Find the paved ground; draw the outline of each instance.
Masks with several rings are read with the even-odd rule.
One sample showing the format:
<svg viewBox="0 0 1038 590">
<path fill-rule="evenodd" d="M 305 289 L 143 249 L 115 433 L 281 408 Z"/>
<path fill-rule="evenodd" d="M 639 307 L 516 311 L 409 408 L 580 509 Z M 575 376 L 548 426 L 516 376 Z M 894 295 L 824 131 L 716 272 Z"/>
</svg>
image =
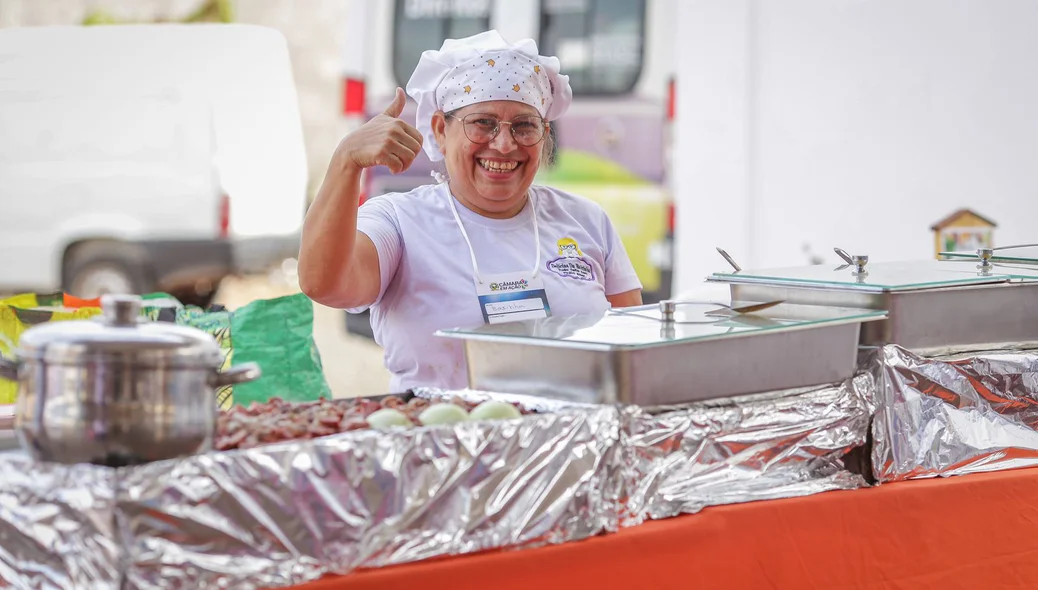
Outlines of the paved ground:
<svg viewBox="0 0 1038 590">
<path fill-rule="evenodd" d="M 321 355 L 327 380 L 335 397 L 347 397 L 388 393 L 389 373 L 384 368 L 382 362 L 382 349 L 370 340 L 347 333 L 345 327 L 344 312 L 314 304 L 314 337 Z M 254 300 L 281 296 L 299 291 L 281 276 L 274 275 L 270 277 L 252 277 L 245 279 L 227 279 L 221 286 L 216 302 L 234 309 Z"/>
</svg>

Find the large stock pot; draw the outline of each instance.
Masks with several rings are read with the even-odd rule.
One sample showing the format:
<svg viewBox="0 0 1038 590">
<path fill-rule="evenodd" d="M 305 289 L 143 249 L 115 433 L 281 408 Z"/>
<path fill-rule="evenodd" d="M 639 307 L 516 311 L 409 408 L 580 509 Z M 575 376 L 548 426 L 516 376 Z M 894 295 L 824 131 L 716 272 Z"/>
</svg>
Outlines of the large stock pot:
<svg viewBox="0 0 1038 590">
<path fill-rule="evenodd" d="M 221 373 L 222 355 L 216 340 L 201 330 L 164 322 L 150 322 L 140 316 L 141 298 L 123 295 L 102 297 L 103 314 L 91 320 L 57 322 L 35 326 L 22 334 L 14 359 L 0 359 L 0 377 L 19 382 L 14 427 L 23 448 L 37 460 L 64 463 L 90 463 L 117 466 L 154 461 L 205 452 L 212 448 L 217 414 L 216 389 L 224 385 L 254 380 L 261 375 L 258 365 L 246 364 Z"/>
</svg>

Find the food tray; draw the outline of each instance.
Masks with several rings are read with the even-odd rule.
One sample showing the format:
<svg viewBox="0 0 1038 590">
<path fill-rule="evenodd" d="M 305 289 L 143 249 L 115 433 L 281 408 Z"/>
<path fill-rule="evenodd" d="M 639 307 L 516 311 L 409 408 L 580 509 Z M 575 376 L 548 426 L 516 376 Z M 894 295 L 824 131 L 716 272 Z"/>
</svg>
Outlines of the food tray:
<svg viewBox="0 0 1038 590">
<path fill-rule="evenodd" d="M 860 326 L 886 317 L 883 311 L 783 304 L 749 315 L 718 315 L 719 303 L 677 302 L 671 323 L 661 306 L 644 306 L 596 315 L 557 317 L 442 331 L 438 335 L 464 340 L 470 389 L 521 393 L 583 403 L 616 403 L 656 406 L 840 382 L 855 374 Z"/>
<path fill-rule="evenodd" d="M 663 408 L 646 409 L 630 406 L 621 413 L 624 454 L 627 463 L 624 526 L 636 525 L 646 519 L 656 519 L 697 512 L 708 506 L 806 495 L 838 489 L 853 489 L 867 485 L 863 477 L 848 470 L 842 458 L 866 442 L 876 385 L 872 374 L 861 373 L 843 382 L 820 387 Z"/>
<path fill-rule="evenodd" d="M 863 364 L 876 377 L 878 410 L 873 425 L 872 465 L 876 480 L 886 482 L 1038 466 L 1038 343 L 1026 343 L 1017 347 L 930 357 L 921 356 L 896 345 L 890 345 L 866 352 Z"/>
<path fill-rule="evenodd" d="M 556 412 L 527 415 L 517 419 L 391 430 L 360 430 L 309 440 L 286 442 L 117 469 L 97 466 L 35 466 L 23 453 L 0 454 L 0 542 L 0 580 L 17 587 L 57 586 L 62 588 L 275 587 L 297 584 L 333 573 L 495 548 L 532 546 L 579 539 L 618 528 L 620 477 L 618 466 L 619 415 L 616 407 L 578 407 L 556 404 Z M 415 393 L 432 398 L 458 394 L 423 389 Z"/>
<path fill-rule="evenodd" d="M 822 265 L 753 271 L 737 271 L 713 274 L 707 281 L 729 284 L 732 298 L 744 301 L 766 301 L 778 299 L 805 305 L 848 307 L 887 311 L 887 320 L 862 325 L 861 344 L 873 347 L 891 343 L 913 350 L 994 348 L 1004 343 L 1028 341 L 1038 338 L 1038 269 L 994 267 L 990 269 L 978 268 L 978 263 L 933 260 L 866 264 L 861 271 L 853 265 Z"/>
</svg>

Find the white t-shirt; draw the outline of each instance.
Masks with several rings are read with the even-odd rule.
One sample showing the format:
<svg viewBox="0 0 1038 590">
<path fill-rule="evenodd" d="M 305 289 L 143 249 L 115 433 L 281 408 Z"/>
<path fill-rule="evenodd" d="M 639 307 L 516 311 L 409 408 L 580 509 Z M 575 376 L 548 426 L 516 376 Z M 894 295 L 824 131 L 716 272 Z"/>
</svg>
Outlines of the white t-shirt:
<svg viewBox="0 0 1038 590">
<path fill-rule="evenodd" d="M 469 249 L 451 209 L 447 183 L 421 186 L 409 192 L 380 195 L 364 203 L 358 213 L 358 229 L 372 239 L 379 256 L 381 280 L 380 294 L 370 309 L 374 339 L 384 348 L 386 368 L 392 373 L 391 391 L 402 391 L 412 387 L 466 388 L 467 370 L 461 341 L 433 335 L 439 329 L 476 327 L 485 323 L 478 299 Z M 609 308 L 606 296 L 642 288 L 620 238 L 604 211 L 590 200 L 546 187 L 532 186 L 529 195 L 535 201 L 541 252 L 540 274 L 553 317 L 601 312 Z M 529 203 L 519 214 L 506 220 L 482 217 L 455 200 L 456 210 L 467 231 L 481 276 L 532 270 L 535 262 L 533 220 Z M 580 256 L 593 270 L 593 280 L 575 279 L 550 270 L 547 263 L 562 256 Z M 366 308 L 356 308 L 347 311 L 358 313 Z"/>
</svg>

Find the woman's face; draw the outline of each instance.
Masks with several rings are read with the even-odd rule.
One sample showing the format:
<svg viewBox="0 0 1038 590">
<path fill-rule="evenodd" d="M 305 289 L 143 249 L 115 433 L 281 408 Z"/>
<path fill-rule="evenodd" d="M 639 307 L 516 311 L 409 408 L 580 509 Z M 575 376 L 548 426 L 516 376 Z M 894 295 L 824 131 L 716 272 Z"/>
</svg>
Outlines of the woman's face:
<svg viewBox="0 0 1038 590">
<path fill-rule="evenodd" d="M 433 131 L 444 155 L 451 188 L 456 197 L 478 213 L 490 217 L 509 217 L 518 213 L 525 204 L 524 198 L 537 172 L 540 162 L 544 138 L 530 146 L 519 145 L 514 139 L 508 122 L 520 117 L 540 117 L 535 109 L 524 103 L 513 101 L 488 101 L 464 107 L 449 118 L 439 111 L 433 117 Z M 479 113 L 488 117 L 474 122 L 486 125 L 493 117 L 501 122 L 497 135 L 488 143 L 475 143 L 466 135 L 464 117 Z M 520 127 L 515 133 L 522 133 Z M 472 128 L 470 134 L 478 129 Z"/>
</svg>

